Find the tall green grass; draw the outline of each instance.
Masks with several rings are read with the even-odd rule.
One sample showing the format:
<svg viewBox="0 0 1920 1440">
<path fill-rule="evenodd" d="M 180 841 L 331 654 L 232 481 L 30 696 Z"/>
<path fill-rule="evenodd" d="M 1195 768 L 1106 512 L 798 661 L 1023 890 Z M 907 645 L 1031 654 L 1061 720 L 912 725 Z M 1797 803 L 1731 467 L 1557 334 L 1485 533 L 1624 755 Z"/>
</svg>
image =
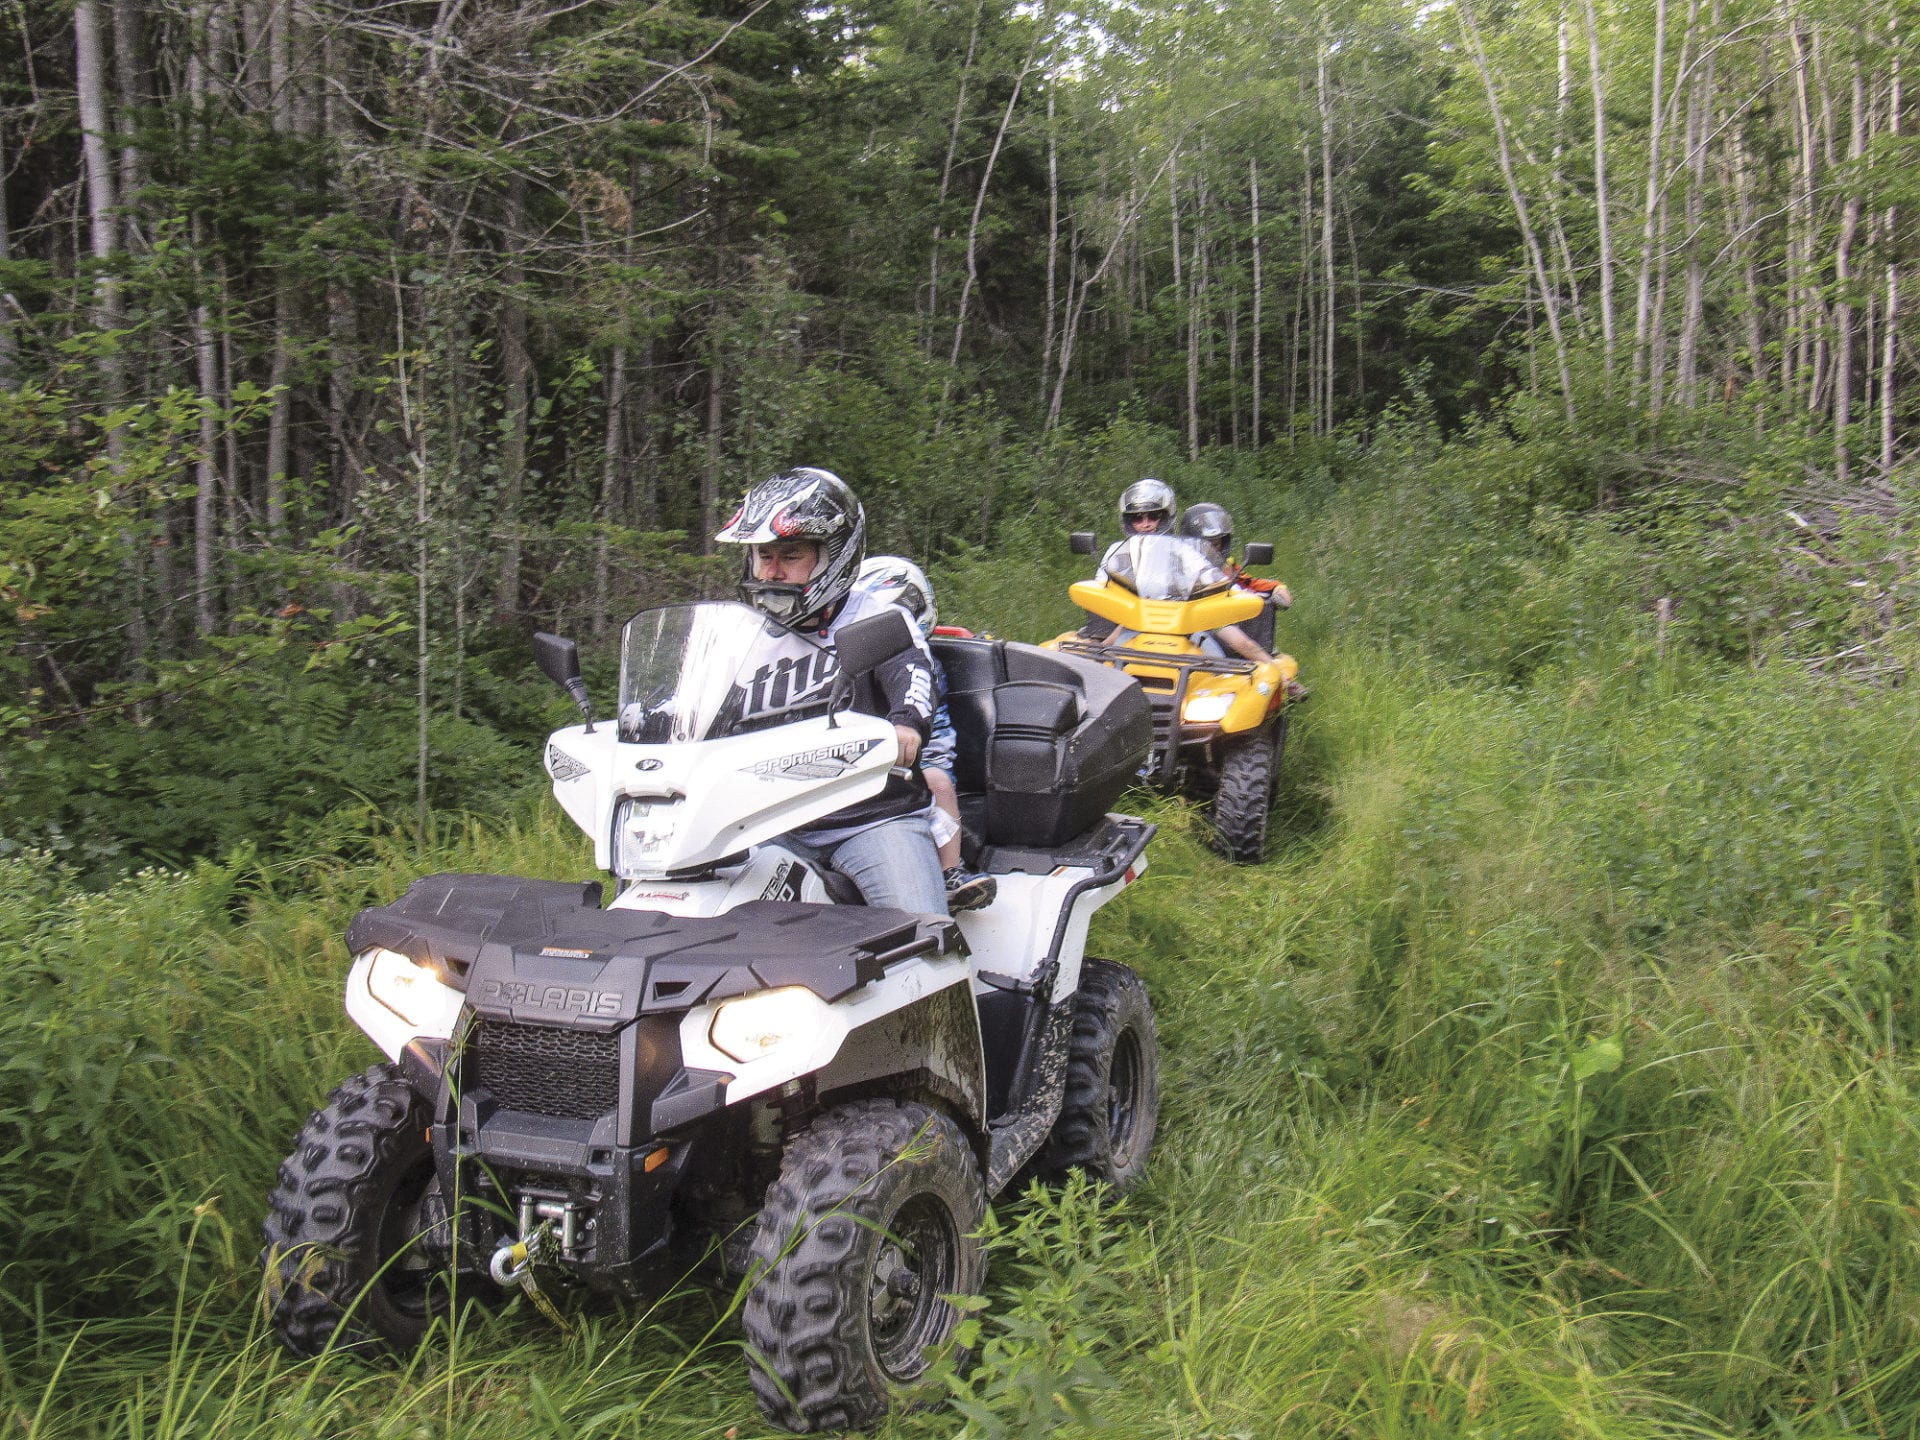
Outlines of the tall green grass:
<svg viewBox="0 0 1920 1440">
<path fill-rule="evenodd" d="M 1300 602 L 1281 625 L 1313 691 L 1290 737 L 1269 863 L 1235 870 L 1212 857 L 1187 806 L 1141 794 L 1128 799 L 1162 824 L 1148 877 L 1096 922 L 1091 949 L 1141 968 L 1156 1000 L 1166 1072 L 1159 1152 L 1141 1189 L 1114 1208 L 1078 1187 L 998 1205 L 977 1366 L 949 1379 L 951 1403 L 889 1422 L 891 1436 L 1892 1436 L 1920 1430 L 1920 1069 L 1914 1065 L 1920 746 L 1905 698 L 1778 664 L 1730 663 L 1713 637 L 1654 620 L 1644 559 L 1621 535 L 1528 509 L 1547 459 L 1498 437 L 1454 452 L 1414 443 L 1311 456 L 1287 488 L 1227 467 L 1178 473 L 1187 499 L 1211 486 L 1242 508 L 1242 535 L 1276 539 Z M 5 1123 L 0 1411 L 20 1434 L 187 1437 L 505 1435 L 759 1436 L 724 1293 L 692 1281 L 656 1308 L 571 1306 L 571 1336 L 526 1309 L 471 1315 L 403 1370 L 288 1361 L 261 1331 L 253 1255 L 263 1194 L 307 1107 L 373 1054 L 339 1014 L 344 920 L 429 869 L 585 876 L 586 848 L 548 806 L 505 821 L 448 826 L 428 853 L 378 842 L 353 858 L 146 874 L 99 896 L 75 896 L 56 866 L 21 858 L 0 867 L 0 930 L 14 1005 L 0 1013 L 0 1123 Z M 1015 637 L 1053 634 L 1074 618 L 1061 593 L 1080 568 L 1039 518 L 1018 557 L 963 557 L 940 574 L 942 616 Z"/>
</svg>

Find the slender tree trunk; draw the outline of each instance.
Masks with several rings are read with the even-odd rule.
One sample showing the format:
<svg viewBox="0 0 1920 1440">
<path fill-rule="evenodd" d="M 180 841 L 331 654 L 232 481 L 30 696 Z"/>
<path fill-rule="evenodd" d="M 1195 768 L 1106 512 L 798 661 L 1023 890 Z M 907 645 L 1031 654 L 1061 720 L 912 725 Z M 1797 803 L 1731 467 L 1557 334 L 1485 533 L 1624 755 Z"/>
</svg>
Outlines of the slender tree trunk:
<svg viewBox="0 0 1920 1440">
<path fill-rule="evenodd" d="M 1313 177 L 1310 148 L 1302 144 L 1301 194 L 1296 229 L 1300 249 L 1288 367 L 1288 410 L 1289 440 L 1291 445 L 1300 405 L 1301 360 L 1306 356 L 1308 389 L 1312 390 L 1312 360 L 1305 348 L 1312 345 L 1313 325 L 1310 227 L 1313 201 Z M 1313 430 L 1317 433 L 1318 417 L 1316 404 L 1312 418 Z"/>
<path fill-rule="evenodd" d="M 119 331 L 124 321 L 118 283 L 107 270 L 118 248 L 114 174 L 108 147 L 107 72 L 95 0 L 78 0 L 74 10 L 76 99 L 82 131 L 82 155 L 85 172 L 91 258 L 98 267 L 94 281 L 92 325 L 99 332 Z M 151 647 L 146 607 L 146 579 L 140 527 L 131 524 L 120 533 L 127 564 L 128 640 L 135 666 L 145 665 Z M 125 369 L 118 338 L 100 347 L 97 373 L 107 407 L 117 407 L 125 399 Z M 120 491 L 124 475 L 124 431 L 117 425 L 107 436 L 107 452 L 118 498 L 138 515 L 139 498 Z M 143 723 L 148 710 L 143 702 L 132 713 Z"/>
<path fill-rule="evenodd" d="M 1788 39 L 1793 58 L 1795 146 L 1788 205 L 1789 345 L 1795 359 L 1792 381 L 1801 403 L 1808 410 L 1818 409 L 1821 386 L 1815 363 L 1814 338 L 1818 323 L 1818 289 L 1814 281 L 1814 191 L 1817 162 L 1811 107 L 1806 39 L 1796 18 L 1789 24 Z"/>
<path fill-rule="evenodd" d="M 1655 0 L 1650 121 L 1648 131 L 1648 170 L 1642 226 L 1641 252 L 1637 272 L 1632 376 L 1636 387 L 1649 382 L 1654 267 L 1656 255 L 1656 224 L 1662 192 L 1662 148 L 1665 108 L 1664 67 L 1668 0 Z"/>
<path fill-rule="evenodd" d="M 238 547 L 243 530 L 254 518 L 242 489 L 237 427 L 228 424 L 223 431 L 223 470 L 221 491 L 225 502 L 225 536 L 229 550 Z M 235 313 L 227 271 L 223 260 L 218 262 L 219 313 L 223 322 L 218 331 L 220 348 L 221 400 L 223 408 L 231 409 L 240 372 L 235 359 L 232 317 Z"/>
<path fill-rule="evenodd" d="M 1324 418 L 1321 433 L 1331 435 L 1335 426 L 1336 347 L 1337 329 L 1337 274 L 1335 260 L 1331 146 L 1333 126 L 1331 104 L 1328 87 L 1328 44 L 1323 40 L 1318 49 L 1316 93 L 1320 122 L 1322 175 L 1321 180 L 1321 264 L 1326 288 L 1324 322 Z"/>
<path fill-rule="evenodd" d="M 1250 347 L 1250 446 L 1257 450 L 1263 443 L 1261 423 L 1262 393 L 1262 355 L 1263 291 L 1259 179 L 1256 158 L 1249 156 L 1251 219 L 1250 225 L 1252 304 Z"/>
<path fill-rule="evenodd" d="M 358 452 L 352 433 L 356 312 L 354 295 L 335 267 L 330 267 L 325 291 L 327 376 L 326 423 L 329 440 L 329 464 L 335 518 L 348 534 L 343 553 L 351 560 L 358 547 L 351 523 L 357 508 L 362 477 Z M 318 122 L 323 135 L 332 146 L 344 148 L 351 142 L 352 124 L 348 110 L 333 86 L 344 82 L 345 48 L 335 27 L 329 26 L 321 43 L 321 64 L 329 82 L 323 87 Z M 336 603 L 351 604 L 352 590 L 343 586 Z"/>
<path fill-rule="evenodd" d="M 1592 97 L 1595 205 L 1599 257 L 1600 314 L 1603 340 L 1603 362 L 1606 373 L 1611 376 L 1615 352 L 1614 251 L 1610 225 L 1610 206 L 1608 187 L 1605 95 L 1606 79 L 1603 69 L 1594 0 L 1582 0 L 1588 48 L 1590 87 Z"/>
<path fill-rule="evenodd" d="M 1744 136 L 1736 132 L 1732 140 L 1730 200 L 1733 210 L 1730 229 L 1740 261 L 1745 327 L 1751 379 L 1757 394 L 1765 395 L 1769 376 L 1765 340 L 1763 300 L 1758 271 L 1757 244 L 1752 237 L 1756 224 L 1754 211 L 1752 158 Z"/>
<path fill-rule="evenodd" d="M 957 85 L 954 112 L 950 123 L 948 142 L 935 209 L 927 291 L 925 349 L 929 359 L 932 355 L 933 335 L 939 312 L 939 293 L 942 252 L 944 208 L 949 191 L 963 124 L 968 87 L 976 52 L 984 0 L 976 0 L 965 57 Z"/>
<path fill-rule="evenodd" d="M 16 312 L 21 309 L 13 293 L 0 286 L 0 389 L 11 388 L 15 383 L 18 364 L 18 347 L 14 328 Z M 13 260 L 4 184 L 0 183 L 0 267 Z M 4 127 L 0 127 L 0 178 L 9 174 Z"/>
<path fill-rule="evenodd" d="M 1227 320 L 1229 443 L 1231 448 L 1238 453 L 1241 447 L 1241 382 L 1240 378 L 1239 299 L 1237 280 L 1229 288 L 1225 312 Z"/>
<path fill-rule="evenodd" d="M 147 104 L 141 41 L 141 7 L 132 0 L 113 0 L 112 20 L 116 80 L 124 128 L 130 132 L 133 114 Z M 143 154 L 128 136 L 122 136 L 119 163 L 119 199 L 123 207 L 128 207 L 121 219 L 130 240 L 136 223 L 131 212 L 132 202 L 144 184 Z"/>
<path fill-rule="evenodd" d="M 1701 234 L 1704 222 L 1706 157 L 1712 126 L 1716 46 L 1710 46 L 1697 63 L 1688 106 L 1688 165 L 1689 185 L 1685 203 L 1686 245 L 1687 249 L 1684 305 L 1676 365 L 1676 399 L 1682 407 L 1691 408 L 1697 404 L 1698 353 L 1705 309 L 1705 267 Z M 1710 27 L 1715 37 L 1721 32 L 1722 0 L 1715 0 Z"/>
<path fill-rule="evenodd" d="M 631 406 L 633 433 L 630 449 L 639 486 L 636 501 L 638 523 L 644 529 L 651 531 L 660 529 L 660 493 L 654 462 L 657 455 L 654 437 L 656 405 L 655 371 L 656 341 L 649 333 L 641 341 L 638 359 L 638 398 Z"/>
<path fill-rule="evenodd" d="M 1190 461 L 1198 461 L 1200 442 L 1198 412 L 1200 353 L 1202 223 L 1197 217 L 1193 232 L 1193 250 L 1188 272 L 1189 285 L 1186 294 L 1186 398 L 1188 450 Z M 1196 206 L 1196 217 L 1204 213 L 1204 191 Z"/>
<path fill-rule="evenodd" d="M 121 317 L 118 284 L 106 270 L 117 248 L 113 170 L 108 150 L 109 126 L 106 95 L 106 71 L 95 0 L 77 0 L 74 10 L 76 57 L 76 88 L 82 135 L 91 257 L 98 267 L 94 282 L 93 328 L 102 331 L 119 329 Z M 112 348 L 102 351 L 101 380 L 112 405 L 120 400 L 120 370 Z"/>
<path fill-rule="evenodd" d="M 1570 373 L 1556 295 L 1551 288 L 1541 247 L 1530 217 L 1526 200 L 1516 178 L 1504 114 L 1471 9 L 1465 0 L 1460 0 L 1457 12 L 1488 98 L 1494 127 L 1498 162 L 1532 267 L 1555 352 L 1556 364 L 1562 389 L 1563 407 L 1570 425 L 1576 418 Z"/>
<path fill-rule="evenodd" d="M 290 451 L 293 294 L 291 281 L 283 268 L 276 272 L 274 290 L 274 334 L 268 384 L 273 396 L 269 413 L 265 487 L 266 528 L 269 543 L 280 543 L 286 535 L 286 498 Z M 286 136 L 294 131 L 290 76 L 289 0 L 267 0 L 268 12 L 261 20 L 267 51 L 267 92 L 274 132 Z"/>
<path fill-rule="evenodd" d="M 1890 473 L 1894 465 L 1896 369 L 1900 291 L 1900 268 L 1897 259 L 1890 257 L 1886 264 L 1885 289 L 1885 317 L 1883 327 L 1880 394 L 1880 462 L 1882 471 Z M 1897 40 L 1898 12 L 1896 8 L 1889 16 L 1888 31 L 1890 64 L 1889 133 L 1897 138 L 1901 133 L 1902 111 L 1902 87 Z M 1890 237 L 1898 234 L 1898 208 L 1890 204 L 1885 211 L 1885 233 Z"/>
<path fill-rule="evenodd" d="M 1835 355 L 1833 371 L 1833 414 L 1836 478 L 1843 487 L 1850 480 L 1851 454 L 1848 431 L 1852 421 L 1854 324 L 1850 290 L 1853 282 L 1852 253 L 1862 213 L 1859 179 L 1851 179 L 1843 210 L 1841 230 L 1835 254 L 1836 303 L 1835 310 Z M 1848 155 L 1851 171 L 1857 174 L 1866 148 L 1865 128 L 1867 101 L 1864 75 L 1857 58 L 1851 67 L 1851 125 Z"/>
<path fill-rule="evenodd" d="M 425 423 L 426 395 L 415 396 L 406 312 L 408 297 L 401 279 L 399 255 L 394 253 L 390 278 L 396 345 L 394 356 L 396 392 L 400 412 L 401 430 L 413 476 L 416 541 L 415 545 L 416 715 L 416 831 L 418 843 L 424 848 L 428 837 L 428 789 L 430 758 L 429 706 L 430 692 L 430 525 L 431 517 L 430 476 Z"/>
<path fill-rule="evenodd" d="M 215 572 L 215 542 L 218 525 L 218 471 L 215 456 L 218 438 L 212 407 L 220 391 L 216 354 L 209 307 L 204 299 L 195 309 L 193 325 L 197 383 L 204 407 L 199 421 L 199 453 L 196 458 L 196 492 L 194 506 L 194 565 L 196 630 L 202 637 L 212 634 L 216 623 L 214 600 Z"/>
<path fill-rule="evenodd" d="M 594 625 L 596 637 L 605 631 L 610 603 L 610 541 L 605 528 L 619 522 L 623 511 L 622 478 L 625 472 L 625 444 L 623 418 L 626 405 L 627 373 L 627 351 L 623 343 L 613 348 L 605 382 L 605 408 L 598 512 L 602 529 L 596 548 Z M 708 425 L 717 425 L 718 410 L 710 395 Z M 718 394 L 717 362 L 711 388 Z M 702 526 L 710 541 L 711 520 Z M 710 459 L 714 452 L 714 438 L 709 435 Z M 719 347 L 717 341 L 714 348 L 717 357 Z"/>
<path fill-rule="evenodd" d="M 194 505 L 194 540 L 195 627 L 202 638 L 212 634 L 217 622 L 215 602 L 216 544 L 219 521 L 219 472 L 216 456 L 218 438 L 213 410 L 221 393 L 218 360 L 208 295 L 212 283 L 197 260 L 201 297 L 194 311 L 193 336 L 197 384 L 204 408 L 199 421 L 199 453 L 196 459 L 196 491 Z M 198 140 L 207 94 L 207 59 L 202 48 L 204 35 L 196 37 L 188 62 L 188 92 L 193 112 L 190 122 Z M 196 257 L 204 251 L 203 225 L 196 215 L 192 226 Z"/>
<path fill-rule="evenodd" d="M 502 530 L 495 586 L 495 609 L 503 618 L 518 615 L 522 551 L 521 514 L 525 494 L 533 367 L 529 351 L 527 317 L 523 294 L 526 279 L 520 251 L 526 228 L 527 179 L 517 168 L 508 181 L 504 216 L 502 290 L 499 326 L 504 408 L 501 453 L 502 485 L 500 516 Z"/>
<path fill-rule="evenodd" d="M 1050 83 L 1047 92 L 1048 214 L 1048 232 L 1042 356 L 1039 368 L 1039 401 L 1042 406 L 1046 404 L 1056 325 L 1056 283 L 1059 242 L 1059 188 L 1057 135 L 1055 131 L 1055 87 Z"/>
<path fill-rule="evenodd" d="M 969 225 L 965 251 L 967 271 L 957 312 L 949 363 L 950 371 L 957 368 L 963 344 L 970 301 L 978 280 L 978 239 L 991 180 L 1024 84 L 1036 57 L 1041 37 L 1041 30 L 1037 30 L 1015 81 L 982 173 Z M 950 374 L 943 392 L 943 403 L 953 383 Z"/>
<path fill-rule="evenodd" d="M 712 555 L 719 488 L 723 432 L 724 355 L 717 314 L 710 338 L 709 371 L 706 411 L 705 458 L 700 487 L 701 554 Z"/>
<path fill-rule="evenodd" d="M 1564 210 L 1566 190 L 1563 168 L 1573 91 L 1570 24 L 1563 4 L 1556 18 L 1556 78 L 1552 157 L 1548 185 L 1548 221 L 1557 273 L 1556 284 L 1564 284 L 1569 300 L 1572 328 L 1578 333 L 1585 333 L 1584 303 L 1579 286 L 1579 270 L 1567 237 Z M 1355 314 L 1359 315 L 1358 254 L 1349 213 L 1349 238 L 1356 281 Z"/>
</svg>

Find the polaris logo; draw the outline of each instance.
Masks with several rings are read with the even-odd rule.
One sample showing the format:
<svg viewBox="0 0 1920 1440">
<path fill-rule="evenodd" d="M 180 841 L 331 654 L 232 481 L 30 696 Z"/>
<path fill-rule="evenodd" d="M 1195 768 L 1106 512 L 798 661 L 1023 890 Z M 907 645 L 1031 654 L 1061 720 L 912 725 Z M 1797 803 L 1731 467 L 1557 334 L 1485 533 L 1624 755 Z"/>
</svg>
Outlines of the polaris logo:
<svg viewBox="0 0 1920 1440">
<path fill-rule="evenodd" d="M 481 998 L 514 1006 L 562 1011 L 583 1015 L 607 1017 L 619 1015 L 624 996 L 622 992 L 604 992 L 585 988 L 496 981 L 486 981 Z"/>
<path fill-rule="evenodd" d="M 878 740 L 861 740 L 826 746 L 757 762 L 748 768 L 748 772 L 763 780 L 815 780 L 836 778 L 847 771 L 856 762 L 879 744 Z"/>
</svg>

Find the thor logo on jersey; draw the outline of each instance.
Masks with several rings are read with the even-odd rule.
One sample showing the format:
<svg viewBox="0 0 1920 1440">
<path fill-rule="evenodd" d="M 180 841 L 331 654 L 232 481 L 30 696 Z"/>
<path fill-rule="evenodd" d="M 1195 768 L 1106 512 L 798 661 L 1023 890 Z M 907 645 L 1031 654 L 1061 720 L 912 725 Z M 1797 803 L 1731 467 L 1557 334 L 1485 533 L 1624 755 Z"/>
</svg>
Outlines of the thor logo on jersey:
<svg viewBox="0 0 1920 1440">
<path fill-rule="evenodd" d="M 815 698 L 824 698 L 840 668 L 838 657 L 829 651 L 809 649 L 804 655 L 781 657 L 760 667 L 745 684 L 746 698 L 742 719 L 754 719 L 800 706 Z"/>
</svg>

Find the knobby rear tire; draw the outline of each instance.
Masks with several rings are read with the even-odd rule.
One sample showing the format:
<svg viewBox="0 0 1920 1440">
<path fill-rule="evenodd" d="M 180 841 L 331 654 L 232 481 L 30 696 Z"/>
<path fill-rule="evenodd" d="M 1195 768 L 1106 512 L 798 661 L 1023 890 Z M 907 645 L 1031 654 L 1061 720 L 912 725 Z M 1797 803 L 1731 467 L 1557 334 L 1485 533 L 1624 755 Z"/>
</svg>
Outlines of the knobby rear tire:
<svg viewBox="0 0 1920 1440">
<path fill-rule="evenodd" d="M 1143 1173 L 1157 1130 L 1159 1079 L 1156 1033 L 1150 1000 L 1141 978 L 1127 966 L 1090 956 L 1083 961 L 1074 1012 L 1062 1109 L 1036 1167 L 1043 1178 L 1058 1181 L 1075 1169 L 1124 1193 Z"/>
</svg>

